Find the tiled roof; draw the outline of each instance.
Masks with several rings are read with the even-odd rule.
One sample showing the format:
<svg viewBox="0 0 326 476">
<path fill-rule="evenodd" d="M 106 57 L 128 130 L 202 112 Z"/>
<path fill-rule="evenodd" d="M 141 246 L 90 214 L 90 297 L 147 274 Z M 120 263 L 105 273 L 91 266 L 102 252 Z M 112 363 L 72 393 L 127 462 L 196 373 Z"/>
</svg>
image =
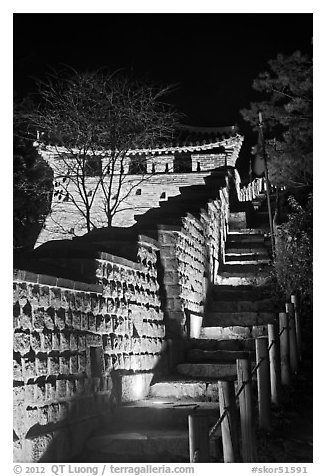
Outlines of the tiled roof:
<svg viewBox="0 0 326 476">
<path fill-rule="evenodd" d="M 243 137 L 239 135 L 237 126 L 213 127 L 200 127 L 180 124 L 170 140 L 163 139 L 150 148 L 137 148 L 129 150 L 127 155 L 146 154 L 169 154 L 177 152 L 200 152 L 211 151 L 223 153 L 231 153 L 242 145 Z M 46 149 L 60 150 L 65 148 L 47 145 Z M 40 142 L 36 141 L 35 146 L 40 145 Z"/>
</svg>

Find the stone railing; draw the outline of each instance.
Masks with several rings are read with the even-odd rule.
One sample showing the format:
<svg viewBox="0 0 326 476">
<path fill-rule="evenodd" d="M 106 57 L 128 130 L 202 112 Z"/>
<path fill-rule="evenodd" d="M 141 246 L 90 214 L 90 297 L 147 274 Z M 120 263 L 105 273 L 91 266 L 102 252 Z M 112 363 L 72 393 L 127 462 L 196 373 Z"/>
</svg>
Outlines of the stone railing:
<svg viewBox="0 0 326 476">
<path fill-rule="evenodd" d="M 239 201 L 250 201 L 256 198 L 260 193 L 265 191 L 265 183 L 263 178 L 257 178 L 244 187 L 240 189 L 240 186 L 238 189 L 238 197 Z"/>
</svg>

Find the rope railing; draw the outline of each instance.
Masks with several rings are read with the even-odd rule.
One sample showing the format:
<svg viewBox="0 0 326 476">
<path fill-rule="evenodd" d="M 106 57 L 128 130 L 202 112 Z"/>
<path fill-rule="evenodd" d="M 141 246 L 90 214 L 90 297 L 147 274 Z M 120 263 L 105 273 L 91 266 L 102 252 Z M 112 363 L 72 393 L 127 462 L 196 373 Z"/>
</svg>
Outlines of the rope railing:
<svg viewBox="0 0 326 476">
<path fill-rule="evenodd" d="M 253 462 L 257 460 L 255 434 L 252 429 L 253 425 L 252 384 L 252 378 L 257 372 L 258 410 L 258 418 L 260 429 L 269 431 L 271 427 L 271 403 L 279 405 L 280 385 L 290 385 L 292 375 L 298 372 L 298 363 L 301 358 L 301 336 L 300 315 L 297 296 L 292 294 L 290 303 L 286 303 L 284 312 L 279 312 L 279 324 L 276 332 L 276 324 L 268 324 L 267 335 L 255 338 L 256 364 L 250 370 L 250 355 L 248 351 L 248 358 L 236 359 L 238 386 L 236 393 L 234 387 L 234 381 L 218 381 L 219 391 L 220 415 L 216 422 L 208 431 L 208 441 L 214 438 L 221 426 L 224 462 L 235 462 L 239 460 L 237 434 L 237 413 L 235 409 L 235 402 L 239 399 L 241 431 L 242 457 L 242 462 Z"/>
</svg>

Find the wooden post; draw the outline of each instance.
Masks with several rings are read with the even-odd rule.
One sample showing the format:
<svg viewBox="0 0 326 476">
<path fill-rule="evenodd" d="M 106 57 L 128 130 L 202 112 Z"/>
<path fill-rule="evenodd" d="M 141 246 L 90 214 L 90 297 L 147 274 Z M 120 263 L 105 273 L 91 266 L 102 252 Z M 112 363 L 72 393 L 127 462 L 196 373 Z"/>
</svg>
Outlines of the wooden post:
<svg viewBox="0 0 326 476">
<path fill-rule="evenodd" d="M 251 384 L 250 359 L 237 359 L 238 388 L 244 387 L 239 396 L 241 429 L 242 453 L 242 458 L 243 462 L 254 462 L 257 460 L 256 453 L 256 444 L 253 423 L 253 416 L 252 393 Z"/>
<path fill-rule="evenodd" d="M 280 389 L 280 370 L 279 347 L 279 340 L 277 334 L 276 326 L 273 324 L 268 324 L 268 336 L 269 350 L 270 372 L 271 396 L 271 400 L 274 405 L 279 405 Z"/>
<path fill-rule="evenodd" d="M 193 412 L 191 415 L 190 413 L 188 418 L 189 432 L 189 454 L 191 463 L 200 462 L 209 462 L 209 424 L 207 415 L 203 414 L 199 412 Z"/>
<path fill-rule="evenodd" d="M 292 302 L 294 306 L 295 324 L 297 343 L 297 345 L 298 357 L 300 361 L 302 357 L 302 345 L 301 332 L 300 313 L 298 301 L 298 299 L 296 295 L 291 295 L 291 304 Z"/>
<path fill-rule="evenodd" d="M 279 314 L 279 320 L 280 342 L 280 352 L 281 374 L 281 381 L 283 385 L 290 385 L 290 376 L 289 353 L 289 347 L 288 324 L 288 317 L 287 313 L 281 312 Z"/>
<path fill-rule="evenodd" d="M 224 462 L 229 463 L 238 462 L 238 450 L 237 427 L 236 402 L 235 396 L 234 383 L 233 381 L 218 381 L 219 399 L 220 415 L 222 415 L 227 408 L 227 413 L 221 424 L 223 451 Z"/>
<path fill-rule="evenodd" d="M 256 353 L 256 364 L 260 363 L 257 369 L 258 404 L 259 416 L 259 424 L 260 428 L 269 431 L 271 430 L 271 397 L 270 374 L 269 364 L 268 347 L 268 337 L 259 337 L 255 339 Z"/>
<path fill-rule="evenodd" d="M 296 337 L 295 322 L 294 311 L 294 307 L 293 303 L 286 303 L 286 311 L 288 315 L 289 338 L 290 358 L 290 365 L 291 371 L 295 374 L 297 373 L 298 369 L 297 343 Z"/>
</svg>

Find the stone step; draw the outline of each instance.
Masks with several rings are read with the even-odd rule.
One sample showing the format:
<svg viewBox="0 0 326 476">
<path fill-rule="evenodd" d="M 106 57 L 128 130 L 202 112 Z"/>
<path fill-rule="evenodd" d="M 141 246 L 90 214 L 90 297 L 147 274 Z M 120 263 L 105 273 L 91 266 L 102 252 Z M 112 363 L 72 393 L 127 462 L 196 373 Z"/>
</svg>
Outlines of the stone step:
<svg viewBox="0 0 326 476">
<path fill-rule="evenodd" d="M 237 339 L 251 339 L 263 335 L 267 335 L 267 325 L 260 325 L 251 327 L 245 326 L 234 326 L 224 327 L 218 326 L 212 327 L 214 326 L 207 327 L 205 326 L 201 328 L 199 339 L 214 339 L 218 340 Z"/>
<path fill-rule="evenodd" d="M 229 256 L 225 263 L 227 265 L 234 266 L 239 265 L 237 266 L 253 265 L 257 266 L 270 265 L 271 261 L 268 257 L 267 257 L 263 259 L 245 259 L 247 260 L 241 259 L 230 259 Z"/>
<path fill-rule="evenodd" d="M 94 435 L 87 443 L 85 459 L 87 462 L 106 463 L 104 462 L 121 463 L 189 463 L 189 434 L 188 430 L 174 430 L 164 431 L 157 429 L 158 430 L 141 431 L 132 433 L 127 431 L 105 434 Z M 210 462 L 222 462 L 221 437 L 218 430 L 215 436 L 210 439 Z"/>
<path fill-rule="evenodd" d="M 231 235 L 231 236 L 240 235 L 265 235 L 265 232 L 262 230 L 258 228 L 240 228 L 236 230 L 232 230 L 228 232 L 228 236 Z"/>
<path fill-rule="evenodd" d="M 222 296 L 218 299 L 213 296 L 213 298 L 209 306 L 208 311 L 209 313 L 213 311 L 220 313 L 231 312 L 235 313 L 244 312 L 273 312 L 278 310 L 277 305 L 273 299 L 248 300 L 236 299 L 237 296 L 229 296 L 229 299 L 222 300 Z"/>
<path fill-rule="evenodd" d="M 229 252 L 225 253 L 225 263 L 228 264 L 240 264 L 241 262 L 245 262 L 248 264 L 270 263 L 271 259 L 269 255 L 267 250 L 262 250 L 258 252 L 244 253 L 237 253 Z"/>
<path fill-rule="evenodd" d="M 118 407 L 115 413 L 115 419 L 118 423 L 120 429 L 130 426 L 134 427 L 141 428 L 145 425 L 148 428 L 181 428 L 186 429 L 188 426 L 188 415 L 195 410 L 205 414 L 208 418 L 210 423 L 213 424 L 219 414 L 219 406 L 217 402 L 206 402 L 183 400 L 176 401 L 168 398 L 154 398 L 152 397 Z"/>
<path fill-rule="evenodd" d="M 259 286 L 266 284 L 271 274 L 265 272 L 255 276 L 251 274 L 239 276 L 239 273 L 235 275 L 228 273 L 221 272 L 216 279 L 218 285 L 223 286 L 232 286 L 236 287 L 241 286 L 250 286 L 250 287 L 254 285 Z"/>
<path fill-rule="evenodd" d="M 264 243 L 264 234 L 260 233 L 235 233 L 231 231 L 231 232 L 228 233 L 227 238 L 227 243 Z"/>
<path fill-rule="evenodd" d="M 262 242 L 228 242 L 227 240 L 226 245 L 226 253 L 242 253 L 244 254 L 257 252 L 255 253 L 260 253 L 265 251 L 268 250 L 267 246 Z"/>
<path fill-rule="evenodd" d="M 253 359 L 255 357 L 252 351 L 236 350 L 207 350 L 194 348 L 188 350 L 186 355 L 186 359 L 187 363 L 211 363 L 215 362 L 221 364 L 226 364 L 235 363 L 237 359 L 246 358 L 249 356 Z"/>
<path fill-rule="evenodd" d="M 188 344 L 188 351 L 192 349 L 198 350 L 215 351 L 250 351 L 255 350 L 255 343 L 254 339 L 250 338 L 246 339 L 234 339 L 220 340 L 205 338 L 201 338 L 197 339 L 189 339 Z"/>
<path fill-rule="evenodd" d="M 212 311 L 205 314 L 204 319 L 204 327 L 213 327 L 217 325 L 222 327 L 231 326 L 252 326 L 261 325 L 274 322 L 276 318 L 276 314 L 272 312 L 256 311 L 221 312 L 220 311 Z"/>
<path fill-rule="evenodd" d="M 231 212 L 229 218 L 229 229 L 230 231 L 242 229 L 246 226 L 246 214 L 245 210 L 240 212 Z"/>
<path fill-rule="evenodd" d="M 156 430 L 145 430 L 132 432 L 127 430 L 113 433 L 98 434 L 89 439 L 86 448 L 86 458 L 88 462 L 140 463 L 158 463 L 189 462 L 189 440 L 188 431 L 184 430 L 174 430 L 166 431 L 158 429 Z"/>
<path fill-rule="evenodd" d="M 170 376 L 151 385 L 149 395 L 153 399 L 157 398 L 162 399 L 186 400 L 200 402 L 218 402 L 218 389 L 217 380 L 208 378 L 199 379 L 189 378 L 179 375 L 174 376 Z"/>
<path fill-rule="evenodd" d="M 177 372 L 183 375 L 195 378 L 212 378 L 221 380 L 236 380 L 237 376 L 236 363 L 190 363 L 182 363 L 177 365 Z"/>
<path fill-rule="evenodd" d="M 211 289 L 211 297 L 216 301 L 236 301 L 240 300 L 247 301 L 256 301 L 270 298 L 271 290 L 269 287 L 265 286 L 259 286 L 261 287 L 245 285 L 244 286 L 240 285 L 236 287 L 226 285 L 222 286 L 216 285 Z"/>
<path fill-rule="evenodd" d="M 272 266 L 268 264 L 261 263 L 257 264 L 251 264 L 247 262 L 240 262 L 236 264 L 228 263 L 221 266 L 221 273 L 228 273 L 228 275 L 246 276 L 251 275 L 258 275 L 263 272 L 272 271 Z"/>
</svg>

